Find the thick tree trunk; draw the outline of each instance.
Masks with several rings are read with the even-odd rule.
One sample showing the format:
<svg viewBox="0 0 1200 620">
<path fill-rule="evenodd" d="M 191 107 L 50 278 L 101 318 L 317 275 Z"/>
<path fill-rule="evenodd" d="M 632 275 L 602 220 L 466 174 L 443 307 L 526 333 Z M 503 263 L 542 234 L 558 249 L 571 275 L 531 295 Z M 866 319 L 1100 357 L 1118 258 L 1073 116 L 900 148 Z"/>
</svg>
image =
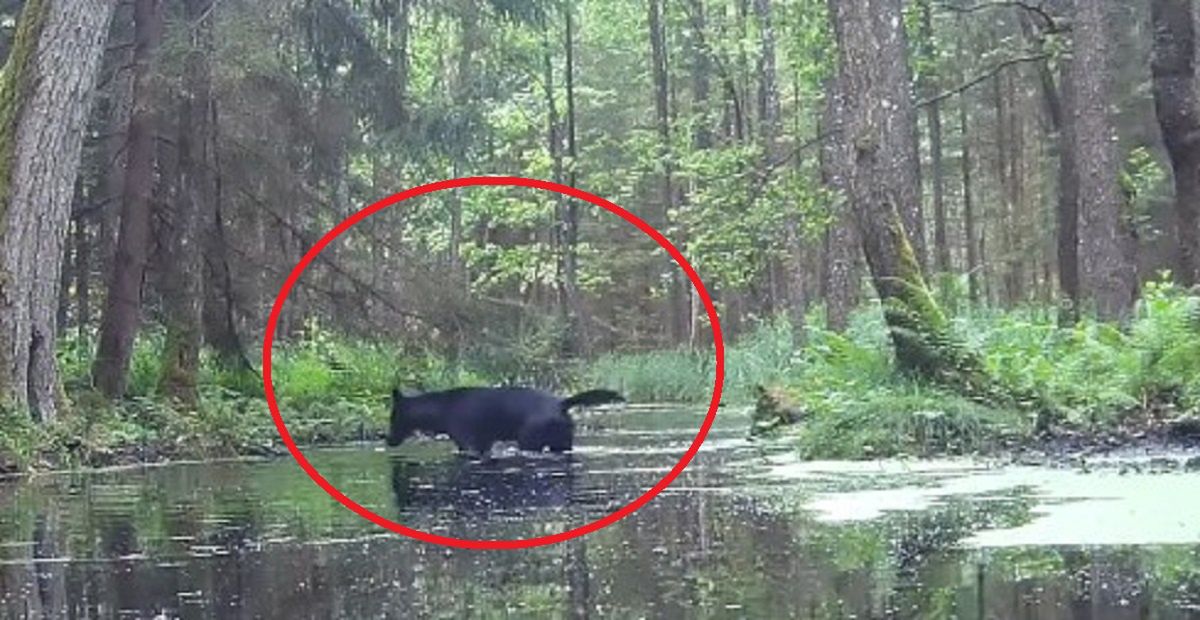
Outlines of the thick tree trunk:
<svg viewBox="0 0 1200 620">
<path fill-rule="evenodd" d="M 1200 283 L 1200 103 L 1196 93 L 1195 40 L 1192 0 L 1151 0 L 1151 12 L 1154 25 L 1153 90 L 1157 115 L 1174 173 L 1176 227 L 1178 250 L 1178 278 L 1186 285 Z"/>
<path fill-rule="evenodd" d="M 1089 0 L 1074 0 L 1073 57 L 1069 69 L 1074 87 L 1075 159 L 1078 167 L 1079 189 L 1081 275 L 1086 295 L 1100 317 L 1107 320 L 1119 320 L 1129 317 L 1137 293 L 1136 266 L 1130 253 L 1127 207 L 1118 182 L 1121 163 L 1115 139 L 1115 130 L 1109 113 L 1113 99 L 1111 83 L 1110 30 L 1107 22 L 1106 3 Z"/>
<path fill-rule="evenodd" d="M 1058 142 L 1059 156 L 1058 184 L 1059 195 L 1056 210 L 1058 278 L 1062 296 L 1060 316 L 1060 322 L 1073 323 L 1078 320 L 1082 293 L 1079 256 L 1079 236 L 1080 180 L 1076 157 L 1076 124 L 1073 118 L 1067 118 L 1064 111 L 1075 109 L 1076 91 L 1070 68 L 1071 61 L 1067 60 L 1061 71 L 1060 129 Z M 1047 102 L 1053 107 L 1054 98 Z"/>
<path fill-rule="evenodd" d="M 0 247 L 0 402 L 28 408 L 43 420 L 52 419 L 58 411 L 59 380 L 57 375 L 55 309 L 59 288 L 62 258 L 85 127 L 114 4 L 114 0 L 31 0 L 24 6 L 8 63 L 0 79 Z"/>
<path fill-rule="evenodd" d="M 166 338 L 162 359 L 160 389 L 166 396 L 194 405 L 198 400 L 197 388 L 203 327 L 202 323 L 204 262 L 201 223 L 213 222 L 215 190 L 212 174 L 212 114 L 211 73 L 208 60 L 212 46 L 211 20 L 208 16 L 213 0 L 189 0 L 185 3 L 190 49 L 185 60 L 183 93 L 179 106 L 179 128 L 177 146 L 179 162 L 176 200 L 169 214 L 165 243 L 165 273 L 160 287 L 163 297 Z"/>
<path fill-rule="evenodd" d="M 830 0 L 830 11 L 834 18 L 846 106 L 846 134 L 853 148 L 854 168 L 849 185 L 849 195 L 875 289 L 881 299 L 900 370 L 948 385 L 976 396 L 994 395 L 995 387 L 976 359 L 950 339 L 947 320 L 929 292 L 901 217 L 902 207 L 918 199 L 917 180 L 912 167 L 912 119 L 914 107 L 910 98 L 907 79 L 897 79 L 896 74 L 907 75 L 906 45 L 900 0 Z M 899 58 L 889 53 L 900 49 Z"/>
</svg>

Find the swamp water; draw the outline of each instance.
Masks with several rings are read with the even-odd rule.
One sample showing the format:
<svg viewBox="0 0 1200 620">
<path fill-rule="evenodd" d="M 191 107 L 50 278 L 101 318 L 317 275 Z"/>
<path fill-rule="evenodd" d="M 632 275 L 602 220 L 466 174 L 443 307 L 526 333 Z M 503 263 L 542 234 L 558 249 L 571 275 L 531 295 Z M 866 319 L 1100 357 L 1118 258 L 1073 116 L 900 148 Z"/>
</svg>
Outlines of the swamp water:
<svg viewBox="0 0 1200 620">
<path fill-rule="evenodd" d="M 1043 468 L 991 468 L 967 461 L 856 463 L 798 463 L 781 446 L 766 447 L 745 441 L 746 414 L 724 409 L 699 456 L 676 482 L 642 510 L 608 528 L 568 543 L 520 551 L 451 550 L 409 540 L 369 524 L 329 498 L 290 460 L 215 462 L 50 475 L 0 483 L 0 614 L 5 618 L 175 617 L 194 618 L 556 617 L 631 618 L 751 617 L 768 618 L 1200 618 L 1200 473 L 1179 466 L 1162 473 L 1123 473 L 1116 466 L 1089 473 Z M 609 513 L 651 487 L 687 449 L 702 418 L 697 409 L 631 407 L 623 411 L 581 415 L 578 450 L 571 460 L 504 453 L 492 464 L 464 463 L 450 454 L 447 443 L 418 442 L 388 452 L 375 445 L 306 452 L 315 466 L 343 492 L 379 514 L 423 530 L 469 538 L 529 537 L 563 531 Z"/>
</svg>

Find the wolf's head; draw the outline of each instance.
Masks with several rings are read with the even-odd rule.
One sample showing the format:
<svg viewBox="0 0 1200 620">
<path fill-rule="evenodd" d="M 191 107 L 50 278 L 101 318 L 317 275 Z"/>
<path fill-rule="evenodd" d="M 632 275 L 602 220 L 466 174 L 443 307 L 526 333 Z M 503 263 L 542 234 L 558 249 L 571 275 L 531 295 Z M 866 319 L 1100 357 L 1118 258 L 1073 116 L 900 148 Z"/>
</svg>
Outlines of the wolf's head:
<svg viewBox="0 0 1200 620">
<path fill-rule="evenodd" d="M 390 424 L 388 436 L 386 442 L 388 446 L 398 446 L 417 429 L 411 416 L 406 410 L 406 399 L 398 388 L 392 391 Z"/>
</svg>

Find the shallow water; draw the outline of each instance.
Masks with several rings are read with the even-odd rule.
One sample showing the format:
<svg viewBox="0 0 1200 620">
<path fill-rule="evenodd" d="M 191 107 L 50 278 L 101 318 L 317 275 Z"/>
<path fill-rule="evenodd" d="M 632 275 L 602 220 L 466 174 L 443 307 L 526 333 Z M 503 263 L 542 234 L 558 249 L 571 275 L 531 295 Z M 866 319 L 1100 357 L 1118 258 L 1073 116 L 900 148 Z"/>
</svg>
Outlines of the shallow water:
<svg viewBox="0 0 1200 620">
<path fill-rule="evenodd" d="M 967 461 L 855 463 L 798 463 L 778 447 L 769 449 L 744 441 L 745 414 L 725 409 L 697 460 L 667 491 L 634 515 L 598 532 L 564 544 L 519 551 L 452 551 L 400 537 L 364 521 L 325 495 L 291 460 L 185 464 L 46 476 L 0 485 L 0 616 L 7 617 L 363 618 L 370 617 L 732 617 L 1187 618 L 1200 616 L 1200 473 L 1123 474 L 1113 468 L 1091 473 L 1035 468 L 993 468 Z M 703 416 L 697 409 L 633 409 L 582 416 L 579 450 L 569 459 L 502 453 L 493 464 L 463 462 L 444 443 L 418 442 L 387 452 L 374 445 L 309 452 L 313 464 L 346 494 L 380 514 L 423 530 L 469 538 L 526 537 L 558 532 L 605 515 L 651 487 L 685 451 Z"/>
</svg>

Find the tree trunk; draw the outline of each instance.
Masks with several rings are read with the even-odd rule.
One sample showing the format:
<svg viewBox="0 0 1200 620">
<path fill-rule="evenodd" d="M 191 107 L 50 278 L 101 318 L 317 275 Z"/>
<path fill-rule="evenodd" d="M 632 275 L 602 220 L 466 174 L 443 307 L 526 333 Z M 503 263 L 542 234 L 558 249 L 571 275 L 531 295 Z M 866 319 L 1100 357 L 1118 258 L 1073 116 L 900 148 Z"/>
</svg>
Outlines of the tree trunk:
<svg viewBox="0 0 1200 620">
<path fill-rule="evenodd" d="M 129 46 L 114 46 L 107 54 L 105 63 L 109 68 L 106 86 L 99 94 L 106 103 L 103 130 L 106 136 L 103 141 L 103 158 L 95 199 L 105 205 L 97 215 L 97 229 L 95 245 L 99 273 L 106 284 L 113 269 L 119 228 L 120 210 L 127 161 L 128 131 L 133 105 L 134 72 L 128 69 L 133 63 L 133 49 Z M 134 24 L 132 3 L 119 3 L 114 13 L 114 26 L 110 37 L 131 37 Z"/>
<path fill-rule="evenodd" d="M 692 31 L 690 49 L 692 60 L 691 72 L 692 82 L 692 112 L 694 120 L 692 139 L 692 149 L 697 152 L 707 151 L 713 147 L 713 135 L 709 113 L 711 89 L 710 78 L 713 61 L 706 43 L 707 37 L 707 18 L 706 9 L 702 0 L 691 0 L 690 9 Z M 696 287 L 688 286 L 689 294 L 688 342 L 690 350 L 696 346 L 702 307 Z"/>
<path fill-rule="evenodd" d="M 56 338 L 61 339 L 69 325 L 70 316 L 71 286 L 75 278 L 74 271 L 74 265 L 73 244 L 66 242 L 66 236 L 70 235 L 77 222 L 68 221 L 67 230 L 64 240 L 62 254 L 60 258 L 60 265 L 59 290 L 55 297 L 57 302 L 55 322 L 56 330 Z"/>
<path fill-rule="evenodd" d="M 202 252 L 201 222 L 211 223 L 215 214 L 212 154 L 213 144 L 211 126 L 212 116 L 211 73 L 208 59 L 212 48 L 212 27 L 208 13 L 214 0 L 188 0 L 185 4 L 190 47 L 185 61 L 183 94 L 179 105 L 178 160 L 178 193 L 170 213 L 165 242 L 166 256 L 162 286 L 166 339 L 163 353 L 159 389 L 167 396 L 188 404 L 195 404 L 198 400 L 197 388 L 203 327 L 202 323 L 204 258 Z"/>
<path fill-rule="evenodd" d="M 853 151 L 854 167 L 849 184 L 849 195 L 875 289 L 881 300 L 900 370 L 957 388 L 969 394 L 981 396 L 994 393 L 994 386 L 981 368 L 979 361 L 950 339 L 947 320 L 929 292 L 901 217 L 903 207 L 918 199 L 917 180 L 912 168 L 913 110 L 907 79 L 897 79 L 897 73 L 906 77 L 908 70 L 901 0 L 829 0 L 837 38 L 846 109 L 846 129 Z"/>
<path fill-rule="evenodd" d="M 55 308 L 59 287 L 62 258 L 85 127 L 114 4 L 114 0 L 30 0 L 23 9 L 9 59 L 0 78 L 0 227 L 0 402 L 28 408 L 42 420 L 50 420 L 58 413 L 60 387 L 57 374 Z"/>
<path fill-rule="evenodd" d="M 947 218 L 945 206 L 945 196 L 941 102 L 935 100 L 925 108 L 930 144 L 930 169 L 927 174 L 932 190 L 934 217 L 934 271 L 940 274 L 945 274 L 951 272 L 951 256 L 947 232 Z M 927 64 L 924 89 L 929 98 L 938 94 L 939 82 L 933 68 L 937 61 L 937 50 L 934 35 L 931 1 L 920 2 L 923 55 Z"/>
<path fill-rule="evenodd" d="M 961 169 L 963 199 L 964 239 L 967 261 L 968 295 L 972 304 L 978 304 L 980 300 L 980 262 L 972 180 L 971 137 L 967 112 L 968 102 L 965 91 L 960 97 L 959 113 L 960 131 L 962 144 Z"/>
<path fill-rule="evenodd" d="M 123 185 L 121 219 L 116 252 L 101 323 L 98 349 L 93 368 L 93 382 L 102 393 L 110 398 L 120 398 L 124 393 L 127 385 L 129 364 L 139 326 L 143 284 L 151 239 L 151 218 L 155 173 L 157 123 L 154 111 L 152 62 L 162 36 L 163 16 L 160 0 L 137 0 L 135 6 L 134 99 L 128 134 L 126 173 Z"/>
<path fill-rule="evenodd" d="M 92 239 L 88 232 L 88 227 L 85 219 L 81 218 L 75 222 L 74 237 L 74 264 L 76 303 L 76 320 L 77 336 L 80 341 L 85 341 L 90 336 L 91 312 Z"/>
<path fill-rule="evenodd" d="M 652 75 L 654 90 L 656 127 L 659 137 L 658 153 L 662 168 L 659 183 L 660 199 L 664 223 L 670 223 L 676 203 L 673 157 L 671 146 L 670 98 L 667 51 L 664 26 L 662 20 L 663 0 L 648 0 L 648 22 L 651 51 Z M 669 295 L 668 322 L 672 344 L 683 342 L 687 337 L 689 313 L 686 306 L 687 300 L 678 271 L 673 269 L 669 282 Z"/>
<path fill-rule="evenodd" d="M 1136 292 L 1136 267 L 1129 253 L 1127 207 L 1118 183 L 1118 175 L 1121 167 L 1110 110 L 1113 99 L 1111 86 L 1110 29 L 1107 23 L 1106 3 L 1089 0 L 1074 0 L 1073 58 L 1069 66 L 1074 89 L 1075 156 L 1079 180 L 1079 233 L 1082 282 L 1088 298 L 1101 319 L 1120 320 L 1128 317 L 1134 303 Z"/>
<path fill-rule="evenodd" d="M 995 224 L 999 229 L 1000 245 L 998 253 L 1003 265 L 1001 275 L 1002 302 L 1010 307 L 1017 302 L 1020 293 L 1013 266 L 1016 252 L 1015 242 L 1013 190 L 1012 161 L 1015 157 L 1011 140 L 1012 131 L 1010 124 L 1013 119 L 1010 108 L 1012 103 L 1004 88 L 1004 78 L 1007 71 L 1000 71 L 992 80 L 993 96 L 996 118 L 995 128 L 996 150 L 996 171 L 1001 199 L 997 205 L 999 217 L 994 218 Z"/>
<path fill-rule="evenodd" d="M 762 145 L 764 174 L 768 174 L 781 159 L 779 140 L 781 129 L 781 114 L 776 65 L 776 43 L 772 12 L 771 0 L 754 0 L 754 12 L 759 25 L 760 47 L 758 70 L 759 87 L 758 92 L 759 134 Z M 785 221 L 785 254 L 782 261 L 782 288 L 786 295 L 784 302 L 797 345 L 802 340 L 806 312 L 808 303 L 805 286 L 806 275 L 803 243 L 798 215 L 789 215 Z"/>
<path fill-rule="evenodd" d="M 1153 90 L 1157 115 L 1174 173 L 1178 278 L 1186 285 L 1200 283 L 1200 103 L 1197 99 L 1195 60 L 1195 28 L 1191 0 L 1151 0 L 1151 12 L 1154 25 Z"/>
<path fill-rule="evenodd" d="M 1060 84 L 1056 84 L 1049 61 L 1038 62 L 1037 67 L 1046 115 L 1057 135 L 1058 169 L 1057 173 L 1058 195 L 1055 214 L 1056 228 L 1056 255 L 1061 302 L 1060 322 L 1073 323 L 1077 320 L 1080 295 L 1078 248 L 1078 219 L 1079 181 L 1075 158 L 1074 134 L 1075 126 L 1073 119 L 1067 119 L 1065 110 L 1074 110 L 1073 96 L 1068 57 L 1060 66 Z M 1044 51 L 1044 39 L 1035 32 L 1028 16 L 1023 16 L 1021 26 L 1026 38 L 1031 40 L 1037 52 Z"/>
<path fill-rule="evenodd" d="M 563 298 L 568 312 L 563 351 L 570 355 L 587 354 L 587 344 L 590 340 L 586 331 L 588 324 L 579 291 L 578 276 L 579 209 L 577 200 L 567 200 L 564 206 L 562 223 L 563 237 L 562 257 L 563 263 Z M 572 187 L 578 186 L 578 151 L 576 130 L 574 2 L 569 0 L 563 7 L 565 23 L 565 78 L 566 100 L 567 184 Z"/>
<path fill-rule="evenodd" d="M 1059 128 L 1057 146 L 1059 153 L 1058 188 L 1059 195 L 1055 213 L 1056 225 L 1058 276 L 1062 297 L 1059 322 L 1070 325 L 1078 320 L 1082 293 L 1079 258 L 1079 236 L 1080 180 L 1076 157 L 1076 124 L 1073 118 L 1067 118 L 1067 112 L 1075 109 L 1076 91 L 1068 58 L 1060 69 L 1060 96 L 1055 96 L 1055 90 L 1046 87 L 1052 85 L 1049 69 L 1043 76 L 1043 84 L 1049 109 Z"/>
</svg>

